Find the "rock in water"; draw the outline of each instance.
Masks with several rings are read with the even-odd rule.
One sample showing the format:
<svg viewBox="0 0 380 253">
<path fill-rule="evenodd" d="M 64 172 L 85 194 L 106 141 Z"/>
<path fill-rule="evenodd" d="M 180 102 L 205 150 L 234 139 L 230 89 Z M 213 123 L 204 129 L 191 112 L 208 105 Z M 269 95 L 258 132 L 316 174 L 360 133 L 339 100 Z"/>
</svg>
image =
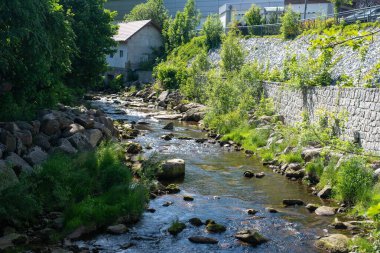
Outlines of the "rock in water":
<svg viewBox="0 0 380 253">
<path fill-rule="evenodd" d="M 237 239 L 246 243 L 248 243 L 254 246 L 267 242 L 268 240 L 260 234 L 255 230 L 242 230 L 244 231 L 239 231 L 235 236 Z"/>
<path fill-rule="evenodd" d="M 122 234 L 126 232 L 127 232 L 127 227 L 123 224 L 120 224 L 116 225 L 110 226 L 107 228 L 107 232 L 111 234 Z"/>
<path fill-rule="evenodd" d="M 285 199 L 284 198 L 283 203 L 285 206 L 289 206 L 300 205 L 298 206 L 304 205 L 304 202 L 302 200 L 296 199 Z"/>
<path fill-rule="evenodd" d="M 215 223 L 210 223 L 206 226 L 206 230 L 209 232 L 214 233 L 221 233 L 226 231 L 226 227 L 223 225 Z"/>
<path fill-rule="evenodd" d="M 332 235 L 325 237 L 322 238 L 316 241 L 315 244 L 316 247 L 324 250 L 331 253 L 345 253 L 349 251 L 348 249 L 349 245 L 349 239 L 347 236 L 340 234 L 332 234 Z"/>
<path fill-rule="evenodd" d="M 255 174 L 251 171 L 245 171 L 244 173 L 244 177 L 251 178 L 255 176 Z"/>
<path fill-rule="evenodd" d="M 174 126 L 173 122 L 171 122 L 167 124 L 162 128 L 165 130 L 174 130 Z"/>
<path fill-rule="evenodd" d="M 175 236 L 176 235 L 182 232 L 186 227 L 186 225 L 184 223 L 180 222 L 175 222 L 169 227 L 168 231 L 169 233 Z"/>
<path fill-rule="evenodd" d="M 191 225 L 199 227 L 199 226 L 203 225 L 203 222 L 198 218 L 191 218 L 189 221 Z"/>
<path fill-rule="evenodd" d="M 218 240 L 212 238 L 199 236 L 196 236 L 188 238 L 189 241 L 193 243 L 202 244 L 217 244 L 218 242 Z"/>
<path fill-rule="evenodd" d="M 181 191 L 180 190 L 180 189 L 178 185 L 174 184 L 172 184 L 168 185 L 165 189 L 165 191 L 166 191 L 170 194 L 175 194 Z"/>
<path fill-rule="evenodd" d="M 158 174 L 158 177 L 162 179 L 172 179 L 184 177 L 185 173 L 185 161 L 181 159 L 170 159 L 172 160 L 167 160 L 163 162 L 161 166 L 161 170 Z"/>
<path fill-rule="evenodd" d="M 321 206 L 319 207 L 315 210 L 315 213 L 320 216 L 331 216 L 335 214 L 336 212 L 336 208 L 332 207 L 325 206 Z"/>
</svg>

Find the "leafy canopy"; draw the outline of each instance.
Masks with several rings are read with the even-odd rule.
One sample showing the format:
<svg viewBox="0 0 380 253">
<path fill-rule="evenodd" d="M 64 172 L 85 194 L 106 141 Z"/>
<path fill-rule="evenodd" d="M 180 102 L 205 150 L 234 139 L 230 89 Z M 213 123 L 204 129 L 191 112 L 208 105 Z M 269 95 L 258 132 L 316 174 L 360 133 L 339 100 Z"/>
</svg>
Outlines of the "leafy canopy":
<svg viewBox="0 0 380 253">
<path fill-rule="evenodd" d="M 131 11 L 131 12 L 125 15 L 124 20 L 130 22 L 130 21 L 147 20 L 151 20 L 155 23 L 161 27 L 163 27 L 164 23 L 169 17 L 168 11 L 165 7 L 163 1 L 164 0 L 149 0 L 145 3 L 139 4 L 134 7 Z"/>
</svg>

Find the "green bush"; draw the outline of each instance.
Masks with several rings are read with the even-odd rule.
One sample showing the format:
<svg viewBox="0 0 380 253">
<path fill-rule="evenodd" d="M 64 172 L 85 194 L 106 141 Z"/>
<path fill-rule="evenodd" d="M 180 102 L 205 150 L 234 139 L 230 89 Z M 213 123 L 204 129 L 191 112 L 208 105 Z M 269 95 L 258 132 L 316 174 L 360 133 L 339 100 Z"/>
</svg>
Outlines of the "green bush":
<svg viewBox="0 0 380 253">
<path fill-rule="evenodd" d="M 311 182 L 314 183 L 318 183 L 323 173 L 324 169 L 324 160 L 321 158 L 317 158 L 312 161 L 306 164 L 305 168 L 307 173 L 309 176 Z"/>
<path fill-rule="evenodd" d="M 286 163 L 302 163 L 303 161 L 302 157 L 301 156 L 301 152 L 289 152 L 291 153 L 283 154 L 280 157 L 280 161 Z"/>
<path fill-rule="evenodd" d="M 257 6 L 254 4 L 253 3 L 249 10 L 245 13 L 244 17 L 244 21 L 245 21 L 247 26 L 251 26 L 263 24 L 262 23 L 261 8 Z M 250 34 L 256 34 L 254 33 L 254 29 L 253 27 L 249 27 L 249 30 Z"/>
<path fill-rule="evenodd" d="M 113 79 L 109 82 L 109 89 L 112 91 L 116 92 L 121 90 L 124 86 L 124 75 L 120 74 L 121 75 L 118 75 Z"/>
<path fill-rule="evenodd" d="M 167 89 L 178 89 L 181 85 L 182 83 L 186 81 L 187 75 L 188 75 L 186 67 L 180 64 L 168 63 L 163 62 L 158 65 L 155 69 L 155 76 L 159 82 L 162 88 Z"/>
<path fill-rule="evenodd" d="M 206 44 L 209 50 L 210 49 L 211 49 L 219 47 L 220 43 L 221 43 L 222 37 L 224 31 L 223 26 L 220 20 L 219 15 L 215 14 L 213 15 L 208 16 L 202 28 L 202 33 L 206 38 Z"/>
<path fill-rule="evenodd" d="M 294 12 L 291 7 L 287 7 L 284 15 L 281 19 L 282 23 L 281 28 L 281 33 L 284 39 L 292 39 L 299 35 L 300 33 L 300 28 L 299 21 L 300 17 L 299 13 Z"/>
<path fill-rule="evenodd" d="M 343 162 L 338 168 L 337 177 L 337 181 L 334 189 L 338 198 L 346 203 L 351 206 L 352 206 L 361 202 L 368 202 L 371 196 L 371 192 L 373 185 L 373 178 L 372 174 L 370 170 L 366 168 L 364 160 L 357 158 L 352 158 L 348 160 Z"/>
<path fill-rule="evenodd" d="M 131 170 L 122 163 L 122 149 L 116 144 L 107 144 L 100 147 L 95 151 L 82 153 L 73 157 L 61 154 L 55 154 L 39 167 L 35 169 L 35 173 L 25 176 L 16 186 L 0 191 L 0 200 L 7 205 L 0 207 L 0 224 L 21 223 L 35 220 L 41 211 L 47 212 L 54 211 L 64 211 L 66 228 L 67 233 L 78 226 L 93 223 L 100 225 L 105 225 L 114 221 L 118 217 L 128 215 L 139 215 L 143 210 L 147 200 L 147 194 L 145 188 L 136 183 L 132 183 Z"/>
<path fill-rule="evenodd" d="M 236 35 L 234 31 L 229 31 L 228 35 L 224 41 L 223 42 L 220 55 L 221 57 L 221 66 L 223 70 L 227 73 L 231 72 L 238 71 L 240 70 L 244 63 L 245 57 L 245 53 L 240 43 L 239 39 Z"/>
</svg>

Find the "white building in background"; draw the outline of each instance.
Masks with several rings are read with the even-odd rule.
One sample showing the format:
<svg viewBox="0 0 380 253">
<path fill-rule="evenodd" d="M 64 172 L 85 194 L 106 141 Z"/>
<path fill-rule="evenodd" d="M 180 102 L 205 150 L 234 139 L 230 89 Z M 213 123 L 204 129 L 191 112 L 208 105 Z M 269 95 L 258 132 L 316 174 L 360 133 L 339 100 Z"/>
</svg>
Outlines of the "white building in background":
<svg viewBox="0 0 380 253">
<path fill-rule="evenodd" d="M 114 75 L 119 74 L 127 75 L 128 69 L 139 71 L 141 64 L 148 61 L 152 55 L 154 49 L 160 48 L 163 44 L 161 32 L 159 28 L 150 20 L 144 20 L 140 21 L 137 21 L 125 23 L 119 23 L 118 33 L 112 37 L 117 42 L 117 46 L 115 49 L 115 53 L 106 56 L 106 59 L 109 69 L 107 76 L 112 79 Z M 147 73 L 141 73 L 139 75 L 142 79 L 142 76 L 147 76 Z M 149 80 L 140 80 L 144 82 Z"/>
<path fill-rule="evenodd" d="M 319 17 L 324 17 L 329 15 L 333 15 L 334 11 L 332 3 L 326 0 L 307 0 L 306 17 L 306 19 L 311 19 Z M 285 0 L 285 5 L 287 6 L 289 5 L 296 12 L 300 13 L 301 15 L 301 19 L 304 19 L 305 7 L 305 0 Z"/>
</svg>

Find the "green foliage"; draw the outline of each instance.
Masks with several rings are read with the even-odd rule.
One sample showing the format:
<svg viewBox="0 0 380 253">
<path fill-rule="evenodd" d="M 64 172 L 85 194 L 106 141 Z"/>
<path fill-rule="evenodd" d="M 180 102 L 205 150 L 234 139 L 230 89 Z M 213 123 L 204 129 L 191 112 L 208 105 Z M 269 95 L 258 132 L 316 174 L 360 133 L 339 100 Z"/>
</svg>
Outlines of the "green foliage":
<svg viewBox="0 0 380 253">
<path fill-rule="evenodd" d="M 324 171 L 324 166 L 325 168 L 324 161 L 322 158 L 317 158 L 312 161 L 306 164 L 305 168 L 307 173 L 308 174 L 310 179 L 312 182 L 313 183 L 318 183 Z"/>
<path fill-rule="evenodd" d="M 289 152 L 291 153 L 283 154 L 280 157 L 280 161 L 286 163 L 302 163 L 303 161 L 302 157 L 301 156 L 301 152 Z"/>
<path fill-rule="evenodd" d="M 120 91 L 123 87 L 124 89 L 124 75 L 120 74 L 121 75 L 118 75 L 113 79 L 109 82 L 109 88 L 110 90 L 115 92 Z"/>
<path fill-rule="evenodd" d="M 145 20 L 151 20 L 156 24 L 162 28 L 165 22 L 165 21 L 169 19 L 169 14 L 167 9 L 165 8 L 163 0 L 147 0 L 147 2 L 136 5 L 131 11 L 131 12 L 125 15 L 124 20 L 128 22 L 132 21 Z"/>
<path fill-rule="evenodd" d="M 176 221 L 173 221 L 171 225 L 168 229 L 168 232 L 173 235 L 176 235 L 183 231 L 186 227 L 187 226 L 183 223 L 178 221 L 179 220 L 174 220 Z"/>
<path fill-rule="evenodd" d="M 128 215 L 140 215 L 147 201 L 145 188 L 138 184 L 133 184 L 130 169 L 122 163 L 122 150 L 119 146 L 109 144 L 99 147 L 97 151 L 82 153 L 74 157 L 61 154 L 54 154 L 31 175 L 27 175 L 16 185 L 0 192 L 0 200 L 8 204 L 0 209 L 0 224 L 9 224 L 15 222 L 21 223 L 35 220 L 37 216 L 42 210 L 46 212 L 55 211 L 64 211 L 66 228 L 68 232 L 82 225 L 96 224 L 105 225 L 115 221 L 117 217 Z"/>
<path fill-rule="evenodd" d="M 162 88 L 167 89 L 178 89 L 181 85 L 182 83 L 186 81 L 187 74 L 187 70 L 184 66 L 180 64 L 168 63 L 162 63 L 155 67 L 155 76 L 157 80 L 160 84 Z"/>
<path fill-rule="evenodd" d="M 235 33 L 232 31 L 230 31 L 227 36 L 222 45 L 220 56 L 221 56 L 221 66 L 223 70 L 227 73 L 237 71 L 239 71 L 244 63 L 245 57 L 245 53 L 241 45 L 238 37 L 236 37 Z"/>
<path fill-rule="evenodd" d="M 291 7 L 287 7 L 284 15 L 281 19 L 282 23 L 281 28 L 281 33 L 284 39 L 292 39 L 299 35 L 300 34 L 300 30 L 299 21 L 300 17 L 299 13 L 294 12 Z"/>
<path fill-rule="evenodd" d="M 71 60 L 71 71 L 66 76 L 66 83 L 69 87 L 85 89 L 85 90 L 97 87 L 102 84 L 101 76 L 107 69 L 106 59 L 105 56 L 113 52 L 113 47 L 115 46 L 115 42 L 112 38 L 116 31 L 116 26 L 112 24 L 113 19 L 116 13 L 104 9 L 104 0 L 60 0 L 64 10 L 72 14 L 72 26 L 75 36 L 76 51 Z"/>
<path fill-rule="evenodd" d="M 177 13 L 174 19 L 169 19 L 164 23 L 162 32 L 165 40 L 166 51 L 169 52 L 175 48 L 190 41 L 195 35 L 195 31 L 200 21 L 200 13 L 195 7 L 195 0 L 188 0 L 184 8 L 183 12 L 177 12 Z"/>
<path fill-rule="evenodd" d="M 263 24 L 262 23 L 261 8 L 257 6 L 254 4 L 253 3 L 249 10 L 245 13 L 244 17 L 244 21 L 245 21 L 247 26 L 251 26 Z M 250 34 L 254 34 L 254 29 L 251 27 L 249 27 L 249 30 Z"/>
<path fill-rule="evenodd" d="M 340 9 L 342 5 L 347 5 L 345 4 L 349 5 L 352 4 L 352 0 L 329 0 L 334 6 L 334 14 L 337 15 L 335 14 L 339 13 Z"/>
<path fill-rule="evenodd" d="M 337 182 L 334 188 L 338 198 L 339 199 L 352 206 L 361 202 L 368 202 L 373 184 L 373 178 L 372 174 L 365 166 L 363 159 L 357 158 L 352 158 L 346 161 L 345 161 L 339 166 L 337 174 Z"/>
<path fill-rule="evenodd" d="M 218 15 L 216 14 L 208 16 L 202 28 L 202 33 L 206 38 L 206 44 L 209 50 L 210 49 L 216 48 L 220 46 L 222 40 L 222 36 L 224 32 L 223 26 Z"/>
</svg>

